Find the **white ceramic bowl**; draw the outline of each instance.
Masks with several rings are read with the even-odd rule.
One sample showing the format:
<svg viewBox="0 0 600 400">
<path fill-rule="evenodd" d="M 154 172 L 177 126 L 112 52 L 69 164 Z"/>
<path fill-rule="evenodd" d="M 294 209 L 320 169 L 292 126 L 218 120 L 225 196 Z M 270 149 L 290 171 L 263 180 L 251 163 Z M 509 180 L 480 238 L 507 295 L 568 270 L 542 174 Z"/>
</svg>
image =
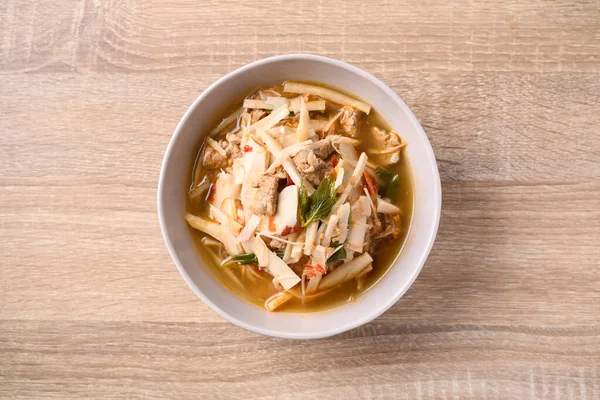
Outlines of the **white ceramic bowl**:
<svg viewBox="0 0 600 400">
<path fill-rule="evenodd" d="M 313 55 L 284 55 L 264 59 L 247 65 L 225 76 L 214 83 L 200 95 L 187 111 L 176 128 L 164 156 L 158 187 L 158 211 L 162 233 L 172 258 L 186 282 L 201 299 L 225 319 L 243 328 L 265 335 L 297 339 L 321 338 L 341 333 L 369 322 L 390 308 L 407 290 L 417 277 L 432 247 L 437 231 L 441 208 L 441 184 L 434 154 L 427 137 L 417 120 L 406 105 L 391 89 L 371 75 L 351 65 L 335 60 Z M 408 158 L 413 172 L 415 199 L 413 221 L 404 249 L 394 265 L 374 288 L 358 298 L 355 303 L 348 303 L 334 309 L 308 314 L 279 312 L 271 313 L 239 298 L 218 281 L 211 273 L 198 254 L 185 221 L 185 198 L 189 183 L 189 164 L 196 154 L 204 134 L 217 123 L 226 107 L 252 90 L 265 85 L 293 79 L 320 82 L 344 89 L 371 104 L 396 131 L 409 143 L 404 153 Z"/>
</svg>

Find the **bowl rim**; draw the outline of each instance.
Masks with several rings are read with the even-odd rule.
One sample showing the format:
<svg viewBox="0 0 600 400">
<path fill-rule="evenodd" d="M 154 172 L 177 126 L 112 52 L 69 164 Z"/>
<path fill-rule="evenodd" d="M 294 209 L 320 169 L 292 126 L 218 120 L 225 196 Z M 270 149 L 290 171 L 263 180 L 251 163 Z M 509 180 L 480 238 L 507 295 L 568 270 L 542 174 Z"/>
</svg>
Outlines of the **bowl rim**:
<svg viewBox="0 0 600 400">
<path fill-rule="evenodd" d="M 162 235 L 172 260 L 186 283 L 199 298 L 218 314 L 230 323 L 255 333 L 274 337 L 290 339 L 317 339 L 337 335 L 368 323 L 380 316 L 395 304 L 406 292 L 412 285 L 420 273 L 429 255 L 435 241 L 438 231 L 441 213 L 442 197 L 441 182 L 436 160 L 431 144 L 423 128 L 405 102 L 390 88 L 379 79 L 367 72 L 349 63 L 318 55 L 298 53 L 273 56 L 258 60 L 245 65 L 221 77 L 211 84 L 194 100 L 178 123 L 170 139 L 162 161 L 157 189 L 157 203 L 159 222 Z M 347 70 L 374 84 L 395 102 L 407 116 L 420 136 L 422 137 L 429 164 L 431 165 L 434 179 L 433 186 L 434 199 L 437 204 L 434 211 L 434 225 L 423 252 L 413 273 L 401 288 L 384 304 L 378 308 L 376 312 L 358 318 L 332 329 L 303 333 L 291 334 L 272 329 L 258 327 L 235 318 L 209 299 L 193 281 L 182 264 L 174 248 L 166 226 L 165 216 L 163 210 L 166 206 L 163 194 L 165 185 L 165 170 L 174 148 L 176 140 L 198 105 L 208 97 L 224 82 L 249 70 L 268 64 L 290 60 L 301 60 L 314 61 L 329 64 L 335 67 Z"/>
</svg>

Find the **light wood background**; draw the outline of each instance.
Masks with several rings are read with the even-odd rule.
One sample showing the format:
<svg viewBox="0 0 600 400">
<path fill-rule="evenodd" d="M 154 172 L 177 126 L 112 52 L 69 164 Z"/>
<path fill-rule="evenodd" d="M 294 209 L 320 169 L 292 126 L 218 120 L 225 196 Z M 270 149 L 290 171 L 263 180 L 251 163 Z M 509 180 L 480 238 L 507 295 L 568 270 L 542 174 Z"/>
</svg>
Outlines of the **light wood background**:
<svg viewBox="0 0 600 400">
<path fill-rule="evenodd" d="M 462 1 L 458 0 L 271 2 L 199 0 L 2 0 L 0 12 L 0 398 L 127 398 L 278 399 L 483 398 L 600 399 L 600 1 Z M 160 164 L 172 131 L 189 104 L 215 79 L 247 63 L 270 55 L 305 51 L 351 62 L 385 81 L 407 102 L 428 133 L 436 154 L 443 182 L 443 208 L 438 240 L 417 282 L 393 308 L 372 323 L 336 337 L 315 341 L 291 341 L 262 337 L 228 324 L 201 302 L 185 285 L 168 255 L 159 230 L 155 197 Z"/>
</svg>

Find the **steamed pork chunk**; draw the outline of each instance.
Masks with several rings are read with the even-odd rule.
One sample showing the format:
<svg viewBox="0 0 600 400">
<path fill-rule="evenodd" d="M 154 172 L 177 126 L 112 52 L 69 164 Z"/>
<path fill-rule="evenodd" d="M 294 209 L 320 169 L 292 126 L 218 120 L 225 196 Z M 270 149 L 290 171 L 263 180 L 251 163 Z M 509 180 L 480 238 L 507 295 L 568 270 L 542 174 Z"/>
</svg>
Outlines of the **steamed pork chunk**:
<svg viewBox="0 0 600 400">
<path fill-rule="evenodd" d="M 334 153 L 334 148 L 331 141 L 325 140 L 321 140 L 309 146 L 308 149 L 312 151 L 315 155 L 317 157 L 323 160 L 327 159 L 330 155 Z"/>
<path fill-rule="evenodd" d="M 209 145 L 206 146 L 202 160 L 202 166 L 207 169 L 214 169 L 225 168 L 232 165 L 233 159 L 240 157 L 242 154 L 239 144 L 235 144 L 235 136 L 230 136 L 231 141 L 226 139 L 221 140 L 213 143 L 213 146 Z M 214 148 L 218 146 L 221 150 Z"/>
<path fill-rule="evenodd" d="M 318 158 L 313 150 L 309 149 L 305 149 L 298 153 L 292 158 L 302 176 L 314 185 L 318 185 L 325 177 L 329 172 L 332 166 L 320 158 Z"/>
<path fill-rule="evenodd" d="M 311 183 L 316 186 L 331 172 L 331 163 L 325 160 L 334 152 L 333 144 L 329 141 L 321 140 L 300 151 L 292 158 L 296 165 L 301 175 Z"/>
<path fill-rule="evenodd" d="M 340 120 L 341 130 L 344 135 L 351 137 L 356 137 L 358 134 L 361 115 L 360 111 L 349 106 L 345 106 L 341 115 Z"/>
<path fill-rule="evenodd" d="M 259 179 L 251 184 L 253 187 L 258 189 L 254 197 L 253 211 L 256 215 L 263 216 L 270 216 L 275 214 L 277 207 L 277 199 L 278 195 L 277 190 L 279 181 L 276 177 L 264 175 Z"/>
<path fill-rule="evenodd" d="M 278 179 L 285 179 L 287 178 L 287 174 L 282 166 L 277 166 L 273 171 L 269 173 L 269 175 Z"/>
<path fill-rule="evenodd" d="M 402 145 L 399 135 L 394 130 L 385 130 L 374 126 L 371 131 L 377 142 L 377 151 L 375 152 L 377 160 L 383 165 L 387 166 L 393 164 L 400 162 L 400 156 Z"/>
<path fill-rule="evenodd" d="M 254 123 L 265 117 L 265 116 L 269 114 L 264 110 L 257 109 L 253 110 L 252 110 L 250 114 L 251 116 L 251 123 Z"/>
<path fill-rule="evenodd" d="M 404 144 L 396 132 L 387 129 L 369 116 L 371 109 L 368 104 L 327 87 L 291 82 L 259 90 L 244 100 L 242 106 L 226 117 L 207 137 L 194 174 L 190 197 L 193 212 L 185 218 L 191 227 L 206 234 L 202 239 L 203 251 L 219 264 L 218 272 L 223 280 L 272 312 L 294 306 L 307 310 L 317 299 L 340 298 L 333 293 L 348 293 L 350 301 L 360 294 L 367 280 L 375 281 L 387 268 L 380 262 L 406 231 L 403 221 L 405 210 L 397 200 L 402 194 L 399 175 L 391 169 L 402 161 L 400 155 Z"/>
</svg>

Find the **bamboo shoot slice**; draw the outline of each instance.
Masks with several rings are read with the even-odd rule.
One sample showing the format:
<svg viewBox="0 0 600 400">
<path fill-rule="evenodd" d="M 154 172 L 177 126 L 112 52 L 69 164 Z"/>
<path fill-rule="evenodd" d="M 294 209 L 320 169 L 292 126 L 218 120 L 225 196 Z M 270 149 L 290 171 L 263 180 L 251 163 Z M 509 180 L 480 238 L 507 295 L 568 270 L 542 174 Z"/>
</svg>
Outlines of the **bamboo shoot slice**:
<svg viewBox="0 0 600 400">
<path fill-rule="evenodd" d="M 300 116 L 298 125 L 297 130 L 297 141 L 302 142 L 307 140 L 309 136 L 308 130 L 309 130 L 308 124 L 309 122 L 309 113 L 304 100 L 301 96 L 300 99 Z"/>
<path fill-rule="evenodd" d="M 378 213 L 389 214 L 400 214 L 402 210 L 393 204 L 381 198 L 380 197 L 377 201 L 377 211 Z"/>
<path fill-rule="evenodd" d="M 299 94 L 307 93 L 324 98 L 338 104 L 351 106 L 367 114 L 369 114 L 371 107 L 369 104 L 352 98 L 334 90 L 318 86 L 294 82 L 286 82 L 284 86 L 284 92 L 293 93 L 301 93 Z"/>
<path fill-rule="evenodd" d="M 307 181 L 303 180 L 294 162 L 288 156 L 282 163 L 283 167 L 290 177 L 296 186 L 300 187 L 303 183 L 308 195 L 312 194 L 315 190 L 313 186 Z M 280 143 L 269 134 L 262 130 L 258 130 L 258 133 L 270 152 L 271 152 L 275 158 L 283 149 Z"/>
<path fill-rule="evenodd" d="M 256 122 L 250 126 L 250 132 L 256 131 L 260 129 L 264 130 L 268 130 L 277 124 L 283 119 L 289 116 L 289 109 L 285 105 L 274 111 L 269 115 L 262 119 Z"/>
<path fill-rule="evenodd" d="M 357 276 L 374 261 L 373 260 L 369 253 L 364 253 L 359 256 L 335 269 L 335 270 L 324 276 L 319 285 L 317 290 L 326 290 L 333 287 L 355 278 Z"/>
<path fill-rule="evenodd" d="M 304 250 L 304 254 L 310 256 L 316 245 L 316 241 L 319 224 L 319 222 L 318 221 L 310 223 L 306 230 L 306 236 Z"/>
<path fill-rule="evenodd" d="M 267 299 L 264 304 L 265 308 L 269 311 L 274 311 L 293 298 L 295 297 L 285 290 L 284 292 L 280 292 L 275 294 Z"/>
</svg>

